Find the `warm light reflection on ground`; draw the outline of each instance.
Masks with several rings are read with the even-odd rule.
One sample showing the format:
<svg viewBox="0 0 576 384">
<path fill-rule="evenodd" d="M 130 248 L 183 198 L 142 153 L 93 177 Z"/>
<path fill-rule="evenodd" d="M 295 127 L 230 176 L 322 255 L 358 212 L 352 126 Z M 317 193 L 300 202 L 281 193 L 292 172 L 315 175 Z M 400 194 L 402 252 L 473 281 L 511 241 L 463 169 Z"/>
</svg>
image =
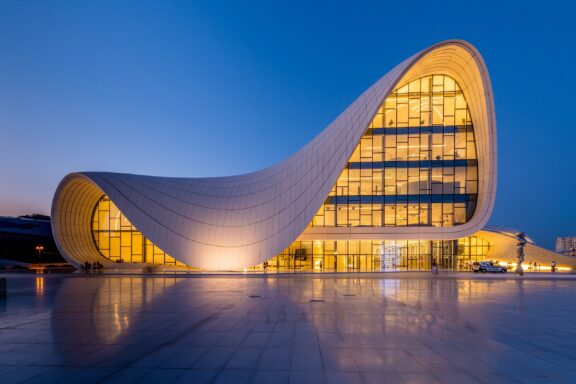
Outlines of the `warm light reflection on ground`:
<svg viewBox="0 0 576 384">
<path fill-rule="evenodd" d="M 522 278 L 509 274 L 455 274 L 399 273 L 393 274 L 249 276 L 168 277 L 158 276 L 29 276 L 9 277 L 7 306 L 0 306 L 0 346 L 3 352 L 0 362 L 0 376 L 2 384 L 27 380 L 69 382 L 152 379 L 160 374 L 163 382 L 205 380 L 209 382 L 305 382 L 432 382 L 536 382 L 545 377 L 556 382 L 576 382 L 576 328 L 570 320 L 576 310 L 576 274 L 531 274 Z M 37 295 L 43 295 L 43 301 L 34 300 Z"/>
<path fill-rule="evenodd" d="M 36 277 L 36 294 L 37 296 L 41 296 L 44 295 L 44 278 L 42 277 Z"/>
</svg>

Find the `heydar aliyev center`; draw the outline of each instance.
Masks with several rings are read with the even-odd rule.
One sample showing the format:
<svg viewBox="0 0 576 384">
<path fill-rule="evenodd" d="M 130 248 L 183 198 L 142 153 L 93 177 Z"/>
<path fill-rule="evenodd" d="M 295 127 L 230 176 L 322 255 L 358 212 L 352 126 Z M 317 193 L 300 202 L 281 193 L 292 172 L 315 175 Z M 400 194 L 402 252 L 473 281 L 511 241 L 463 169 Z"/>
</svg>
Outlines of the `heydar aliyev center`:
<svg viewBox="0 0 576 384">
<path fill-rule="evenodd" d="M 489 259 L 512 263 L 516 257 L 516 242 L 513 231 L 485 226 L 494 206 L 497 172 L 497 151 L 495 113 L 490 79 L 483 58 L 472 45 L 463 41 L 445 41 L 419 52 L 400 63 L 361 95 L 314 139 L 289 158 L 269 168 L 239 176 L 208 178 L 173 178 L 99 172 L 71 173 L 62 180 L 55 194 L 52 207 L 53 233 L 62 255 L 74 265 L 98 261 L 106 267 L 135 268 L 157 265 L 170 269 L 195 269 L 211 271 L 257 270 L 265 264 L 268 271 L 312 271 L 343 272 L 429 269 L 435 260 L 442 269 L 469 270 L 472 262 Z M 526 263 L 548 266 L 552 260 L 565 267 L 575 266 L 572 259 L 541 248 L 530 242 L 526 248 Z"/>
</svg>

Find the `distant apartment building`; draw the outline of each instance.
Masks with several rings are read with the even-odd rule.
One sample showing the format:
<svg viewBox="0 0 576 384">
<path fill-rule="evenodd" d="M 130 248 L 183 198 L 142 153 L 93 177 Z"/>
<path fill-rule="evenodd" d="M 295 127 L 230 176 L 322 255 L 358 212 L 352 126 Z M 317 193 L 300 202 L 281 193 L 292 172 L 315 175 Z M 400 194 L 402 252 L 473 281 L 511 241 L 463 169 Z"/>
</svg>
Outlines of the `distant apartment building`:
<svg viewBox="0 0 576 384">
<path fill-rule="evenodd" d="M 555 250 L 556 252 L 561 253 L 568 256 L 576 257 L 576 236 L 571 236 L 567 237 L 556 237 Z"/>
<path fill-rule="evenodd" d="M 6 260 L 30 263 L 40 262 L 47 263 L 60 263 L 64 261 L 59 253 L 53 238 L 52 234 L 50 217 L 36 214 L 13 217 L 0 216 L 0 260 Z M 39 254 L 38 246 L 42 247 Z"/>
</svg>

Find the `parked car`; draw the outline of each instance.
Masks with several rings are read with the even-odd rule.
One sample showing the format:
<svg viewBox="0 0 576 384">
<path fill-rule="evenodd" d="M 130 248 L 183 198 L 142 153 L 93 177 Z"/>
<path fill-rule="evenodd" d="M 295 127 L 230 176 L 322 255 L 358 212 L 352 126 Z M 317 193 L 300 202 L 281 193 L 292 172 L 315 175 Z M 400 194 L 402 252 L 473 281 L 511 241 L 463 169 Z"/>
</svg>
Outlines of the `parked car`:
<svg viewBox="0 0 576 384">
<path fill-rule="evenodd" d="M 472 268 L 474 272 L 479 272 L 483 273 L 488 272 L 494 272 L 505 273 L 507 272 L 507 268 L 498 264 L 498 262 L 488 261 L 481 261 L 479 262 L 475 262 L 472 264 Z"/>
</svg>

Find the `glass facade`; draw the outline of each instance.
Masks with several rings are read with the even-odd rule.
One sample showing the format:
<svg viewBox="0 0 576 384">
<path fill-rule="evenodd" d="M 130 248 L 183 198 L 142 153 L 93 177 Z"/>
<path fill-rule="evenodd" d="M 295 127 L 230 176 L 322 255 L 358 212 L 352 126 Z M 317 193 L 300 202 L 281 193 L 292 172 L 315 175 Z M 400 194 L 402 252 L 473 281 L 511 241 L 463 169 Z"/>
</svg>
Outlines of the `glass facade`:
<svg viewBox="0 0 576 384">
<path fill-rule="evenodd" d="M 476 206 L 478 183 L 478 170 L 473 126 L 464 96 L 459 86 L 452 78 L 441 74 L 418 79 L 393 91 L 384 101 L 322 207 L 312 221 L 310 226 L 341 227 L 370 226 L 426 226 L 445 227 L 463 224 L 471 218 Z"/>
<path fill-rule="evenodd" d="M 177 261 L 155 245 L 138 231 L 125 216 L 107 196 L 102 196 L 95 207 L 92 218 L 92 233 L 95 245 L 101 254 L 106 258 L 112 261 L 119 262 L 142 263 L 179 266 L 183 267 L 186 265 Z"/>
<path fill-rule="evenodd" d="M 412 240 L 390 241 L 297 241 L 293 243 L 279 255 L 269 260 L 267 267 L 268 271 L 346 272 L 374 272 L 387 271 L 430 270 L 434 259 L 437 263 L 440 269 L 457 270 L 471 270 L 471 264 L 475 261 L 484 260 L 489 250 L 489 243 L 484 239 L 474 236 L 448 241 L 420 241 Z M 262 269 L 262 264 L 256 269 Z"/>
<path fill-rule="evenodd" d="M 473 123 L 462 90 L 453 78 L 443 75 L 433 75 L 417 79 L 392 91 L 380 107 L 323 205 L 310 223 L 310 227 L 448 227 L 464 224 L 472 217 L 476 206 L 478 187 L 478 170 Z M 414 240 L 392 241 L 296 241 L 281 253 L 267 262 L 267 269 L 282 271 L 357 272 L 403 270 L 430 270 L 434 259 L 441 269 L 470 270 L 472 262 L 485 259 L 489 248 L 489 242 L 474 236 L 451 241 L 422 241 Z"/>
</svg>

